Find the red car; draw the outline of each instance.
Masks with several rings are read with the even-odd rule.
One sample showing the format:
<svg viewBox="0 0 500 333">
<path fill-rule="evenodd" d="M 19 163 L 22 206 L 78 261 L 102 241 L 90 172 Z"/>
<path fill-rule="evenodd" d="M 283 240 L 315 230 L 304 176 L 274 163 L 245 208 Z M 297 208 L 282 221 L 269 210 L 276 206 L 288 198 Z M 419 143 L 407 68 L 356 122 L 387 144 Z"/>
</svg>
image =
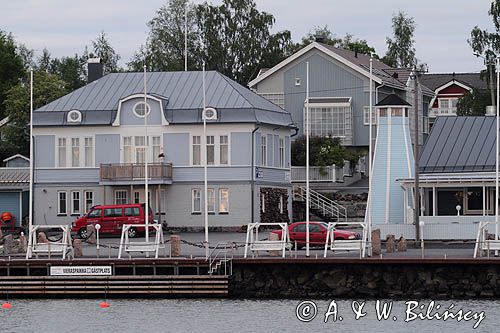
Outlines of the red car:
<svg viewBox="0 0 500 333">
<path fill-rule="evenodd" d="M 322 222 L 312 222 L 312 220 L 309 224 L 310 242 L 311 245 L 324 245 L 326 240 L 327 231 L 328 223 Z M 298 247 L 302 247 L 306 245 L 306 222 L 296 222 L 289 225 L 288 229 L 290 240 L 292 243 L 296 241 Z M 342 230 L 334 229 L 334 236 L 335 240 L 361 239 L 360 234 L 356 232 L 346 230 Z M 277 234 L 281 240 L 282 234 L 282 230 L 275 230 L 271 232 Z"/>
<path fill-rule="evenodd" d="M 90 224 L 101 224 L 100 234 L 121 234 L 123 224 L 145 224 L 145 204 L 124 204 L 122 205 L 100 205 L 92 207 L 88 213 L 72 223 L 72 232 L 77 234 L 80 238 L 88 238 L 86 226 Z M 131 238 L 138 236 L 139 233 L 144 233 L 145 229 L 144 227 L 140 227 L 136 228 L 130 228 L 127 235 Z M 154 223 L 151 208 L 149 208 L 148 219 L 150 224 Z"/>
</svg>

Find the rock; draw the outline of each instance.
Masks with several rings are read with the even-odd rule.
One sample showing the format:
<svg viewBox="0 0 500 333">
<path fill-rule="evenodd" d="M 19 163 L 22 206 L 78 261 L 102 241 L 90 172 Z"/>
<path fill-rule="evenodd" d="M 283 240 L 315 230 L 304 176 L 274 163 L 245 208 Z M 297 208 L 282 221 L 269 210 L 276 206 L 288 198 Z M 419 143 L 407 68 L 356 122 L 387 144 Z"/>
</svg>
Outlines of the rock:
<svg viewBox="0 0 500 333">
<path fill-rule="evenodd" d="M 279 237 L 278 234 L 271 232 L 270 232 L 268 237 L 269 241 L 279 241 Z M 275 257 L 280 255 L 278 250 L 272 250 L 270 251 L 269 252 L 269 256 Z"/>
<path fill-rule="evenodd" d="M 45 233 L 43 232 L 39 232 L 37 236 L 37 243 L 47 243 L 49 242 L 47 238 Z"/>
<path fill-rule="evenodd" d="M 83 255 L 83 250 L 82 241 L 79 239 L 74 239 L 73 244 L 74 257 L 77 258 L 82 257 Z"/>
<path fill-rule="evenodd" d="M 372 244 L 372 254 L 375 255 L 380 255 L 381 253 L 381 246 L 380 229 L 374 229 L 376 230 L 372 230 L 372 234 L 371 238 Z"/>
<path fill-rule="evenodd" d="M 395 249 L 395 236 L 393 235 L 387 235 L 386 242 L 386 253 L 394 253 Z"/>
<path fill-rule="evenodd" d="M 19 244 L 20 250 L 22 253 L 26 253 L 27 249 L 27 239 L 23 232 L 21 232 L 19 239 Z"/>
<path fill-rule="evenodd" d="M 4 254 L 6 255 L 13 254 L 15 245 L 13 237 L 11 234 L 9 234 L 4 237 Z"/>
<path fill-rule="evenodd" d="M 172 257 L 176 257 L 180 256 L 181 252 L 181 247 L 180 236 L 178 235 L 171 235 L 170 238 L 170 243 L 171 255 Z"/>
<path fill-rule="evenodd" d="M 86 229 L 88 237 L 86 241 L 90 244 L 96 244 L 96 233 L 95 226 L 91 224 L 90 224 L 86 226 Z"/>
<path fill-rule="evenodd" d="M 407 250 L 407 240 L 401 234 L 400 240 L 399 238 L 397 246 L 398 252 L 406 252 Z"/>
</svg>

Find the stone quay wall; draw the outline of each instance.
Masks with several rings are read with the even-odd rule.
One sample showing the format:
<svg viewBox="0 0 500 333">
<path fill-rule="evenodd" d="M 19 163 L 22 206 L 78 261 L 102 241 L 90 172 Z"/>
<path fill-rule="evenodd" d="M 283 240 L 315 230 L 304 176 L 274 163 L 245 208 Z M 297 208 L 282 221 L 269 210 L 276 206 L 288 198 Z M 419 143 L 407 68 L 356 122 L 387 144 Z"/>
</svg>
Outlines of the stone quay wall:
<svg viewBox="0 0 500 333">
<path fill-rule="evenodd" d="M 388 298 L 405 299 L 445 299 L 500 298 L 500 263 L 393 263 L 343 263 L 339 261 L 335 263 L 234 263 L 229 295 L 234 298 L 298 298 L 302 299 L 319 298 L 345 298 L 376 299 Z"/>
</svg>

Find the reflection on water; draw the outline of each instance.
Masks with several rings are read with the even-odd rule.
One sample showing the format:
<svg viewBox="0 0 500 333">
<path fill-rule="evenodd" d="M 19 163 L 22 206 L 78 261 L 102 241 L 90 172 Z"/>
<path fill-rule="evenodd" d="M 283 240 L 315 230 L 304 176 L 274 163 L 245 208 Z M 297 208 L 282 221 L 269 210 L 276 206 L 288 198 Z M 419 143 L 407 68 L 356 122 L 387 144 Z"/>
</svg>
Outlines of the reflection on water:
<svg viewBox="0 0 500 333">
<path fill-rule="evenodd" d="M 386 332 L 415 331 L 438 332 L 470 332 L 476 321 L 436 320 L 416 320 L 409 322 L 404 321 L 407 307 L 404 301 L 394 301 L 392 311 L 388 320 L 377 321 L 374 301 L 367 301 L 362 310 L 368 314 L 356 321 L 351 307 L 352 301 L 336 301 L 338 314 L 343 320 L 323 322 L 324 316 L 328 309 L 330 301 L 314 301 L 317 305 L 317 315 L 311 322 L 300 322 L 296 316 L 296 310 L 299 300 L 218 300 L 211 299 L 180 300 L 109 300 L 110 307 L 105 309 L 99 308 L 99 300 L 11 300 L 13 307 L 9 310 L 0 309 L 0 332 L 184 332 L 290 332 L 301 331 L 322 332 L 329 331 Z M 500 301 L 488 301 L 436 301 L 442 312 L 453 304 L 452 308 L 455 312 L 460 309 L 476 312 L 484 311 L 485 318 L 478 327 L 477 332 L 496 332 L 500 323 Z M 422 301 L 419 303 L 427 305 L 430 301 Z"/>
</svg>

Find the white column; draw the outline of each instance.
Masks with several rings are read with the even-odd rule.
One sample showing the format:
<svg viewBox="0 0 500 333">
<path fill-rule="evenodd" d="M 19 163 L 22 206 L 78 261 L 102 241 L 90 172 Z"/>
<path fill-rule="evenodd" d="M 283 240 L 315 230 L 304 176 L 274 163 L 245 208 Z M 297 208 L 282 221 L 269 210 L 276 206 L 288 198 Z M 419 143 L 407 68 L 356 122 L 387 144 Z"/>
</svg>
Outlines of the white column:
<svg viewBox="0 0 500 333">
<path fill-rule="evenodd" d="M 434 185 L 432 189 L 433 191 L 433 216 L 437 216 L 437 193 L 436 188 Z"/>
</svg>

